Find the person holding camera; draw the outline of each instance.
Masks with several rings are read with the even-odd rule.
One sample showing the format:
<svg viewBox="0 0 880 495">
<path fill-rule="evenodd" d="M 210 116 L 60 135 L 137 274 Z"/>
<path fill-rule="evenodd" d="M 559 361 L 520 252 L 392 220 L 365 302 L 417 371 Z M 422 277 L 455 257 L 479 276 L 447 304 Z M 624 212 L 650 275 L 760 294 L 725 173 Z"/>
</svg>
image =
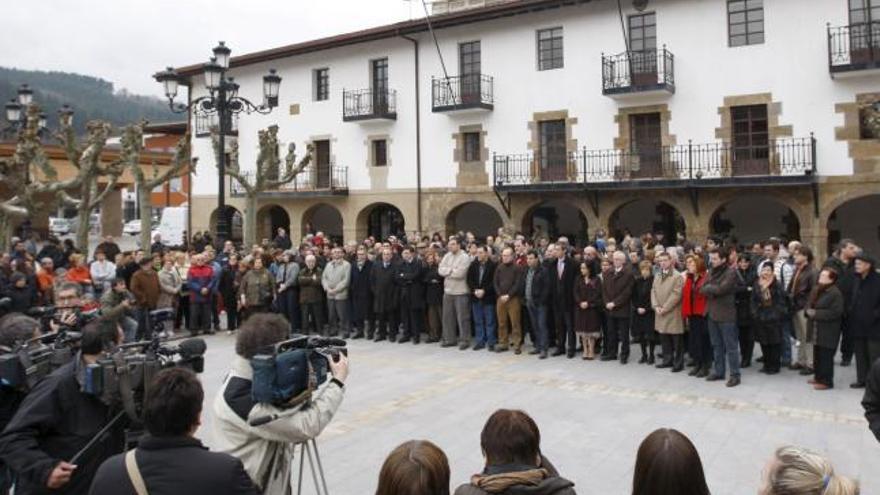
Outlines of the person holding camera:
<svg viewBox="0 0 880 495">
<path fill-rule="evenodd" d="M 200 426 L 204 392 L 201 384 L 193 372 L 186 368 L 176 367 L 163 370 L 157 374 L 145 395 L 143 411 L 146 434 L 140 438 L 137 448 L 110 458 L 101 465 L 91 485 L 90 494 L 141 495 L 205 494 L 216 495 L 256 495 L 258 491 L 239 460 L 227 454 L 208 451 L 194 435 Z"/>
<path fill-rule="evenodd" d="M 348 358 L 343 354 L 337 361 L 328 360 L 332 378 L 313 391 L 307 399 L 292 407 L 281 408 L 269 403 L 255 403 L 252 397 L 253 373 L 250 360 L 258 354 L 264 353 L 289 336 L 289 324 L 283 316 L 270 313 L 257 313 L 249 318 L 239 329 L 236 342 L 236 353 L 231 370 L 214 400 L 213 411 L 216 444 L 219 450 L 240 459 L 245 469 L 262 493 L 281 495 L 291 494 L 291 465 L 296 445 L 316 438 L 331 421 L 342 402 L 344 394 L 344 384 L 349 372 Z"/>
<path fill-rule="evenodd" d="M 86 493 L 98 468 L 103 461 L 123 450 L 125 421 L 117 422 L 104 433 L 99 434 L 113 416 L 113 411 L 97 397 L 83 392 L 86 366 L 93 364 L 106 352 L 111 351 L 122 343 L 122 331 L 115 321 L 105 318 L 89 322 L 82 330 L 81 348 L 75 359 L 59 368 L 40 381 L 26 397 L 0 437 L 0 458 L 17 474 L 16 495 L 51 494 L 79 494 Z M 84 449 L 94 437 L 95 443 Z"/>
<path fill-rule="evenodd" d="M 40 324 L 37 320 L 21 314 L 12 313 L 0 318 L 0 353 L 6 353 L 15 352 L 19 347 L 24 345 L 31 339 L 40 336 Z M 27 394 L 25 390 L 13 387 L 0 379 L 0 432 L 4 429 L 15 414 Z M 12 473 L 0 458 L 0 495 L 6 495 L 11 487 L 13 480 Z"/>
<path fill-rule="evenodd" d="M 101 314 L 106 317 L 115 320 L 119 322 L 123 329 L 125 342 L 131 342 L 135 340 L 136 335 L 138 328 L 138 321 L 130 315 L 133 306 L 134 296 L 130 293 L 126 287 L 126 283 L 124 278 L 119 277 L 114 280 L 110 290 L 105 292 L 101 299 Z"/>
</svg>

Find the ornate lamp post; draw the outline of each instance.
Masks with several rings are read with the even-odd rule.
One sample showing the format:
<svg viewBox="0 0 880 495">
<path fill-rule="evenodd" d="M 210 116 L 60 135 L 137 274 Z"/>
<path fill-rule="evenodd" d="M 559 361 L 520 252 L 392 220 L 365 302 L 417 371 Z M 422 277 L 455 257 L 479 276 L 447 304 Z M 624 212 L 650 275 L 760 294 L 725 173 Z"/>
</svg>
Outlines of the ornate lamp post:
<svg viewBox="0 0 880 495">
<path fill-rule="evenodd" d="M 218 171 L 219 175 L 218 194 L 218 209 L 216 241 L 220 247 L 230 236 L 230 223 L 226 213 L 225 192 L 226 159 L 225 154 L 225 138 L 231 127 L 233 115 L 241 113 L 252 113 L 269 114 L 278 104 L 278 97 L 281 79 L 274 69 L 270 69 L 268 74 L 263 76 L 263 101 L 259 106 L 238 94 L 239 86 L 231 77 L 227 77 L 231 51 L 222 41 L 213 50 L 213 56 L 203 67 L 206 88 L 209 94 L 193 100 L 187 105 L 174 102 L 180 84 L 183 80 L 172 67 L 155 75 L 156 80 L 162 84 L 171 109 L 174 113 L 184 113 L 189 111 L 198 116 L 217 117 L 219 136 Z"/>
<path fill-rule="evenodd" d="M 3 131 L 4 137 L 12 138 L 19 132 L 25 128 L 27 124 L 27 109 L 33 102 L 33 90 L 26 84 L 22 84 L 17 91 L 17 98 L 11 99 L 5 106 L 5 117 L 7 124 Z M 47 124 L 47 118 L 45 113 L 39 113 L 38 132 L 41 138 L 48 131 Z M 65 104 L 59 111 L 59 115 L 64 116 L 72 116 L 73 112 L 71 108 Z"/>
</svg>

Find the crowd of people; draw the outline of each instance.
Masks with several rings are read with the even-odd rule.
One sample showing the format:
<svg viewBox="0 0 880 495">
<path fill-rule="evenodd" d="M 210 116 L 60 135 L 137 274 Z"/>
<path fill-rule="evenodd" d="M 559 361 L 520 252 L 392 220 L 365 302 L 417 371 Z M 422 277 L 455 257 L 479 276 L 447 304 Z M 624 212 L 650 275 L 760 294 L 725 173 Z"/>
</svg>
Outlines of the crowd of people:
<svg viewBox="0 0 880 495">
<path fill-rule="evenodd" d="M 157 239 L 148 258 L 143 251 L 121 252 L 111 237 L 99 244 L 90 263 L 67 240 L 63 248 L 52 237 L 38 254 L 18 239 L 0 261 L 0 289 L 11 301 L 9 311 L 22 311 L 35 304 L 48 303 L 59 281 L 75 282 L 83 287 L 87 305 L 121 317 L 127 340 L 142 338 L 152 310 L 166 308 L 176 315 L 165 323 L 167 336 L 186 328 L 194 335 L 219 331 L 223 312 L 226 331 L 233 332 L 248 315 L 271 311 L 286 316 L 292 333 L 310 333 L 402 343 L 438 343 L 443 347 L 521 354 L 525 350 L 543 360 L 550 356 L 629 363 L 633 345 L 640 351 L 637 362 L 678 373 L 690 368 L 688 375 L 738 386 L 744 369 L 760 361 L 762 374 L 774 375 L 786 368 L 803 374 L 816 391 L 834 387 L 835 358 L 839 347 L 842 367 L 855 360 L 857 371 L 853 388 L 864 388 L 870 364 L 880 355 L 880 280 L 875 261 L 853 241 L 845 238 L 829 258 L 818 264 L 809 246 L 773 238 L 747 246 L 713 236 L 695 244 L 682 237 L 665 246 L 662 234 L 625 235 L 618 241 L 599 232 L 590 244 L 576 248 L 568 239 L 505 233 L 480 239 L 468 232 L 445 239 L 439 234 L 412 240 L 367 238 L 361 242 L 336 243 L 320 232 L 305 236 L 296 247 L 282 228 L 276 237 L 245 249 L 227 241 L 217 250 L 200 235 L 189 250 L 168 250 Z M 756 343 L 761 355 L 754 359 Z"/>
</svg>

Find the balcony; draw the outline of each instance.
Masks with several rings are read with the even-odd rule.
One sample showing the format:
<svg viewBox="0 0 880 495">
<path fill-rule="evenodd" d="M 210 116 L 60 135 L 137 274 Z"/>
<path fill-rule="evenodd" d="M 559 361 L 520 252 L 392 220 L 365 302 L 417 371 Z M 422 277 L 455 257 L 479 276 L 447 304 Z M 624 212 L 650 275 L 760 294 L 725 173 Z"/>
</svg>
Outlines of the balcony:
<svg viewBox="0 0 880 495">
<path fill-rule="evenodd" d="M 602 55 L 603 94 L 615 98 L 624 98 L 634 96 L 665 95 L 671 95 L 675 93 L 674 67 L 674 55 L 664 47 L 657 50 L 624 52 L 616 55 Z"/>
<path fill-rule="evenodd" d="M 694 144 L 661 147 L 653 150 L 634 151 L 622 150 L 582 150 L 553 156 L 537 154 L 493 155 L 494 186 L 497 191 L 524 192 L 581 191 L 686 188 L 703 188 L 737 186 L 768 186 L 813 184 L 816 173 L 816 141 L 812 136 L 808 138 L 790 138 L 774 140 L 763 146 L 735 147 L 728 143 Z"/>
<path fill-rule="evenodd" d="M 195 137 L 199 138 L 203 137 L 207 137 L 211 135 L 211 129 L 215 127 L 219 127 L 219 118 L 217 114 L 207 115 L 201 115 L 196 113 L 194 116 L 194 129 Z M 238 114 L 232 114 L 226 136 L 238 136 Z"/>
<path fill-rule="evenodd" d="M 444 78 L 432 78 L 432 112 L 456 112 L 468 110 L 494 110 L 494 85 L 492 77 L 484 74 L 474 74 Z"/>
<path fill-rule="evenodd" d="M 880 73 L 880 22 L 867 23 L 836 27 L 828 26 L 828 46 L 829 68 L 832 78 L 872 75 Z"/>
<path fill-rule="evenodd" d="M 263 197 L 316 197 L 343 196 L 348 194 L 348 167 L 329 165 L 323 166 L 308 165 L 294 180 L 275 189 L 263 191 L 259 195 Z M 235 196 L 244 196 L 245 190 L 234 178 L 231 182 L 231 193 Z M 250 183 L 254 178 L 254 171 L 242 172 Z M 274 180 L 278 175 L 270 173 L 266 179 Z"/>
<path fill-rule="evenodd" d="M 343 121 L 347 122 L 356 121 L 396 120 L 396 91 L 389 89 L 382 90 L 365 89 L 361 90 L 343 90 Z"/>
</svg>

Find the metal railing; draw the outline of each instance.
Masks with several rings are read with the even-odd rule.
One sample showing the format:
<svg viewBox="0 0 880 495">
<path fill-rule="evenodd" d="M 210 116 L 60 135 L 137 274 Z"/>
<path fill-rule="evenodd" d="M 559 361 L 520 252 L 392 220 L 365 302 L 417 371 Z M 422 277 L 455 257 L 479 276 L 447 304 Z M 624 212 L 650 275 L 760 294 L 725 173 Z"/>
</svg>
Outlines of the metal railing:
<svg viewBox="0 0 880 495">
<path fill-rule="evenodd" d="M 347 191 L 348 187 L 348 167 L 330 165 L 322 166 L 313 164 L 306 167 L 296 176 L 294 180 L 273 190 L 268 190 L 263 192 L 325 192 L 329 193 Z M 246 192 L 236 179 L 231 180 L 231 192 L 235 195 L 241 195 Z M 253 181 L 255 172 L 250 170 L 242 173 L 249 182 Z M 267 175 L 274 176 L 271 170 Z"/>
<path fill-rule="evenodd" d="M 828 53 L 830 70 L 856 70 L 880 63 L 880 21 L 836 27 L 828 26 Z"/>
<path fill-rule="evenodd" d="M 201 115 L 197 113 L 194 116 L 195 137 L 205 137 L 210 135 L 212 127 L 219 127 L 219 118 L 217 114 L 207 115 Z M 232 114 L 229 124 L 227 135 L 238 135 L 238 128 L 239 118 L 238 114 Z"/>
<path fill-rule="evenodd" d="M 531 153 L 515 155 L 493 155 L 494 185 L 499 186 L 519 186 L 549 184 L 602 184 L 637 181 L 694 181 L 743 177 L 766 178 L 815 174 L 816 166 L 816 141 L 812 136 L 808 138 L 790 138 L 773 140 L 764 146 L 736 147 L 729 143 L 695 144 L 664 146 L 650 150 L 591 150 L 583 149 L 553 156 Z"/>
<path fill-rule="evenodd" d="M 616 55 L 602 55 L 602 66 L 603 90 L 604 94 L 615 93 L 637 92 L 663 87 L 674 93 L 675 86 L 674 71 L 674 55 L 664 47 L 652 50 L 624 52 Z"/>
<path fill-rule="evenodd" d="M 432 77 L 432 103 L 433 109 L 450 109 L 480 106 L 492 106 L 494 102 L 494 86 L 493 77 L 483 74 L 470 74 L 468 75 L 436 78 Z"/>
<path fill-rule="evenodd" d="M 396 119 L 396 91 L 392 89 L 379 90 L 367 89 L 360 90 L 343 90 L 343 120 L 356 120 L 377 118 Z"/>
</svg>

